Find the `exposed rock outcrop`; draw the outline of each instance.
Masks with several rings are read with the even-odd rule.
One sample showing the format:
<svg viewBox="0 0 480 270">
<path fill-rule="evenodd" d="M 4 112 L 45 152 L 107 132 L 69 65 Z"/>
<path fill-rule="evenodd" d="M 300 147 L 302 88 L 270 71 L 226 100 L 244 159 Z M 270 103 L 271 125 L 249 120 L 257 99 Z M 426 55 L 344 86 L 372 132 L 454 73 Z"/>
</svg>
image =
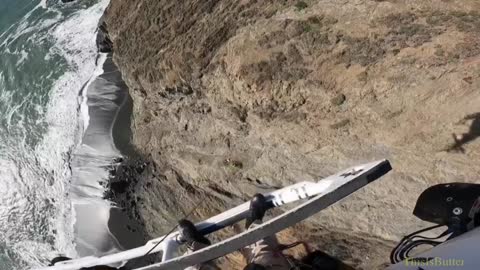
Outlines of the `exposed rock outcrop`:
<svg viewBox="0 0 480 270">
<path fill-rule="evenodd" d="M 108 53 L 113 52 L 113 44 L 109 36 L 107 26 L 105 22 L 102 17 L 102 19 L 99 23 L 97 35 L 96 40 L 97 47 L 99 52 L 104 53 Z"/>
<path fill-rule="evenodd" d="M 198 220 L 217 213 L 246 200 L 254 194 L 303 180 L 314 180 L 351 165 L 382 158 L 390 158 L 394 169 L 388 176 L 283 234 L 283 238 L 308 240 L 311 244 L 359 268 L 374 269 L 387 262 L 390 248 L 401 236 L 424 225 L 410 214 L 419 193 L 431 184 L 452 181 L 466 182 L 479 181 L 480 142 L 476 122 L 467 116 L 480 112 L 480 2 L 475 0 L 383 1 L 370 0 L 246 1 L 195 0 L 173 1 L 115 0 L 111 2 L 105 17 L 115 49 L 115 60 L 124 75 L 134 101 L 133 127 L 135 147 L 150 161 L 133 190 L 142 201 L 135 206 L 150 235 L 161 235 L 195 205 L 202 202 L 194 218 Z"/>
</svg>

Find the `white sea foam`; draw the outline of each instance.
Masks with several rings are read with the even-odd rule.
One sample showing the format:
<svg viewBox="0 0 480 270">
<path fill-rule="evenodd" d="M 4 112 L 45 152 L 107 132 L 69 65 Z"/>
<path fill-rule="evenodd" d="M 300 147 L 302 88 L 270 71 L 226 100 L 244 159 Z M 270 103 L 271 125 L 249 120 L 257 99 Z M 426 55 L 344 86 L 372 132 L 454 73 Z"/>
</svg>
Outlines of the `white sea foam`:
<svg viewBox="0 0 480 270">
<path fill-rule="evenodd" d="M 0 35 L 0 40 L 3 39 L 3 43 L 0 43 L 0 47 L 7 47 L 14 41 L 23 35 L 29 35 L 29 40 L 38 39 L 48 38 L 48 36 L 39 36 L 39 30 L 47 29 L 52 27 L 56 24 L 62 19 L 62 15 L 60 11 L 56 10 L 51 10 L 51 12 L 55 12 L 55 17 L 50 19 L 45 19 L 38 22 L 32 25 L 31 20 L 32 15 L 34 11 L 42 6 L 38 5 L 25 15 L 19 22 L 12 25 L 5 31 Z M 15 32 L 11 32 L 14 28 Z"/>
<path fill-rule="evenodd" d="M 41 0 L 40 4 L 38 5 L 41 7 L 45 9 L 47 8 L 47 0 Z"/>
<path fill-rule="evenodd" d="M 21 50 L 20 53 L 21 57 L 17 60 L 16 66 L 18 67 L 19 66 L 28 58 L 28 54 L 25 50 Z"/>
<path fill-rule="evenodd" d="M 97 66 L 92 77 L 84 87 L 82 92 L 81 113 L 82 118 L 83 122 L 83 129 L 82 127 L 83 132 L 88 128 L 89 120 L 90 120 L 88 107 L 87 103 L 88 99 L 87 92 L 88 88 L 95 79 L 104 72 L 103 68 L 103 64 L 104 64 L 107 57 L 107 53 L 100 53 L 97 62 Z"/>
<path fill-rule="evenodd" d="M 56 167 L 58 164 L 50 164 L 51 156 L 64 157 L 65 153 L 70 153 L 75 144 L 80 140 L 77 128 L 78 106 L 78 92 L 86 81 L 92 76 L 92 72 L 95 68 L 95 60 L 97 53 L 95 42 L 95 32 L 99 18 L 108 4 L 108 0 L 103 0 L 90 8 L 76 13 L 66 21 L 53 29 L 52 34 L 56 44 L 54 51 L 62 55 L 73 69 L 64 74 L 55 84 L 46 116 L 49 125 L 49 129 L 42 143 L 37 149 L 39 156 L 42 156 L 42 167 Z M 64 220 L 56 219 L 56 227 L 62 232 L 57 234 L 56 245 L 58 251 L 71 255 L 75 252 L 72 247 L 74 216 L 73 209 L 70 200 L 62 203 L 64 216 L 68 217 Z M 58 177 L 59 181 L 55 181 L 58 185 L 57 190 L 58 194 L 65 194 L 68 189 L 64 180 L 70 178 L 70 168 L 63 168 L 62 173 Z M 69 200 L 63 196 L 63 200 Z M 61 164 L 65 166 L 66 162 Z"/>
<path fill-rule="evenodd" d="M 90 78 L 95 67 L 95 60 L 97 53 L 95 42 L 95 31 L 99 19 L 108 4 L 108 0 L 103 0 L 89 8 L 76 12 L 65 21 L 57 25 L 60 15 L 53 19 L 46 20 L 36 26 L 29 25 L 25 18 L 18 26 L 18 31 L 9 36 L 2 42 L 1 47 L 7 47 L 8 43 L 27 33 L 34 33 L 39 29 L 52 28 L 48 35 L 55 40 L 55 46 L 51 49 L 53 54 L 58 54 L 66 59 L 70 67 L 55 83 L 50 93 L 50 98 L 44 121 L 48 124 L 48 128 L 42 139 L 33 151 L 23 148 L 24 143 L 17 141 L 19 146 L 15 153 L 3 153 L 8 156 L 15 155 L 14 158 L 0 158 L 0 196 L 7 205 L 0 205 L 0 221 L 12 220 L 17 216 L 23 216 L 17 220 L 21 224 L 5 224 L 0 227 L 9 226 L 34 226 L 42 226 L 40 230 L 47 229 L 46 235 L 55 236 L 48 240 L 29 240 L 30 238 L 18 234 L 21 229 L 14 229 L 0 232 L 0 238 L 7 241 L 6 245 L 17 254 L 21 254 L 21 260 L 26 261 L 31 266 L 39 266 L 60 253 L 70 256 L 76 256 L 73 227 L 75 223 L 71 197 L 66 195 L 69 191 L 68 181 L 71 177 L 71 172 L 69 167 L 70 153 L 80 138 L 78 127 L 79 90 Z M 41 209 L 35 209 L 38 205 L 43 205 L 45 201 L 49 201 L 48 205 L 54 212 L 45 212 Z M 11 98 L 7 92 L 0 92 L 0 97 L 7 100 Z M 17 105 L 9 109 L 12 115 L 19 107 Z M 49 215 L 48 220 L 44 221 L 46 215 Z M 47 224 L 35 224 L 41 221 Z M 25 231 L 36 231 L 30 228 Z M 35 38 L 49 38 L 39 36 Z M 31 197 L 24 196 L 31 193 Z M 33 165 L 32 160 L 37 161 Z M 36 204 L 32 200 L 40 202 Z"/>
</svg>

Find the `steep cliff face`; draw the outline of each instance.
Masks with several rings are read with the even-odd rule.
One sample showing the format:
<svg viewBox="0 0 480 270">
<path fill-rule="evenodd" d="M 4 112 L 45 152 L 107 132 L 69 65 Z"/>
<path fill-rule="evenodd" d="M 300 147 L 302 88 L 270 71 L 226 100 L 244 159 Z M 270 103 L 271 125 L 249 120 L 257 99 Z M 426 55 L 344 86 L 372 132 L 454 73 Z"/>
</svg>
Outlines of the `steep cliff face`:
<svg viewBox="0 0 480 270">
<path fill-rule="evenodd" d="M 130 88 L 134 103 L 133 127 L 135 147 L 152 163 L 141 173 L 142 180 L 135 186 L 135 205 L 151 236 L 163 233 L 192 207 L 202 201 L 194 219 L 198 220 L 219 212 L 248 199 L 251 195 L 304 180 L 314 180 L 351 165 L 388 157 L 395 169 L 388 176 L 285 233 L 282 237 L 301 239 L 359 268 L 372 269 L 386 262 L 392 245 L 403 235 L 423 225 L 411 215 L 416 198 L 423 189 L 435 183 L 454 181 L 478 182 L 480 154 L 480 127 L 480 91 L 480 2 L 475 0 L 383 1 L 356 0 L 260 1 L 237 1 L 199 0 L 177 1 L 116 0 L 111 2 L 106 18 L 115 50 L 115 58 Z"/>
</svg>

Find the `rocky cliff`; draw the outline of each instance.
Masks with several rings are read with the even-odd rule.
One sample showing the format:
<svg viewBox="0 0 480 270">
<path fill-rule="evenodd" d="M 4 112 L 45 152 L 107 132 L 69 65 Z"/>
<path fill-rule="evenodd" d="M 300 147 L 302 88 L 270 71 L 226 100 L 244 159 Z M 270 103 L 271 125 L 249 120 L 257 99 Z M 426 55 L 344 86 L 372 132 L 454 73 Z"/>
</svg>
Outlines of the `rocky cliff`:
<svg viewBox="0 0 480 270">
<path fill-rule="evenodd" d="M 477 182 L 480 171 L 480 114 L 480 2 L 475 0 L 356 0 L 254 1 L 185 0 L 181 1 L 113 0 L 107 10 L 106 20 L 114 45 L 115 59 L 125 78 L 134 101 L 133 116 L 134 144 L 150 165 L 139 171 L 141 179 L 133 187 L 132 203 L 151 236 L 160 235 L 194 206 L 202 202 L 193 219 L 197 221 L 242 202 L 257 192 L 263 192 L 304 180 L 318 179 L 351 165 L 382 158 L 390 159 L 395 170 L 386 177 L 283 234 L 283 238 L 308 240 L 310 244 L 359 268 L 368 269 L 380 268 L 387 260 L 392 245 L 403 235 L 424 225 L 410 214 L 420 192 L 432 184 L 452 181 Z"/>
</svg>

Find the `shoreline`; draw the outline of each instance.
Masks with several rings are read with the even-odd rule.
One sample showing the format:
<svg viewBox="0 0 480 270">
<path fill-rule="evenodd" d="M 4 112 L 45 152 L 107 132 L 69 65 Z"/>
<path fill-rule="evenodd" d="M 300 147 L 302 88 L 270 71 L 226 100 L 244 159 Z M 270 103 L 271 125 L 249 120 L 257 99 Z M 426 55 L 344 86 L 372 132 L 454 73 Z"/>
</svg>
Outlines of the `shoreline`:
<svg viewBox="0 0 480 270">
<path fill-rule="evenodd" d="M 100 53 L 107 53 L 107 57 L 103 67 L 104 72 L 99 77 L 104 79 L 117 88 L 116 94 L 123 97 L 121 102 L 114 115 L 110 129 L 110 136 L 113 147 L 117 150 L 119 155 L 112 161 L 108 174 L 103 199 L 114 204 L 110 207 L 110 215 L 107 224 L 109 230 L 119 243 L 123 249 L 131 249 L 145 244 L 149 239 L 145 229 L 144 224 L 139 215 L 135 211 L 135 201 L 132 194 L 136 183 L 139 181 L 136 174 L 143 163 L 142 159 L 133 146 L 131 142 L 133 134 L 131 128 L 133 108 L 133 101 L 130 95 L 128 87 L 124 81 L 121 73 L 113 60 L 113 45 L 109 38 L 107 27 L 101 18 L 99 24 L 97 38 L 97 47 Z M 131 260 L 127 264 L 132 267 L 139 267 L 145 265 L 147 261 L 154 261 L 154 256 L 148 256 L 150 257 Z"/>
<path fill-rule="evenodd" d="M 120 72 L 112 59 L 113 52 L 106 31 L 102 26 L 103 22 L 100 18 L 96 42 L 98 51 L 96 68 L 91 78 L 84 86 L 79 94 L 82 99 L 79 111 L 81 116 L 80 125 L 83 130 L 80 143 L 74 152 L 71 163 L 72 173 L 72 200 L 75 216 L 74 228 L 75 232 L 76 252 L 81 256 L 87 256 L 91 255 L 100 256 L 121 250 L 143 245 L 145 240 L 144 232 L 139 223 L 129 217 L 121 206 L 124 202 L 108 197 L 112 186 L 110 182 L 112 175 L 123 160 L 134 155 L 134 150 L 130 143 L 131 135 L 130 127 L 132 108 L 132 101 L 125 83 Z"/>
<path fill-rule="evenodd" d="M 103 198 L 108 177 L 108 167 L 112 165 L 114 159 L 120 155 L 118 150 L 114 147 L 111 138 L 111 127 L 118 107 L 123 103 L 122 96 L 115 95 L 117 89 L 104 79 L 104 74 L 109 72 L 108 67 L 108 54 L 103 53 L 97 55 L 97 65 L 90 81 L 86 83 L 80 94 L 83 100 L 80 106 L 81 124 L 83 131 L 80 143 L 74 152 L 71 164 L 72 172 L 72 182 L 71 186 L 72 200 L 75 216 L 74 228 L 75 232 L 76 251 L 80 256 L 91 255 L 102 255 L 120 250 L 122 246 L 106 225 L 111 218 L 111 204 Z"/>
<path fill-rule="evenodd" d="M 116 177 L 118 170 L 125 166 L 125 160 L 135 159 L 137 155 L 131 143 L 132 133 L 130 128 L 133 102 L 128 92 L 128 88 L 125 84 L 117 67 L 111 57 L 111 53 L 109 53 L 110 67 L 109 72 L 115 73 L 114 78 L 110 74 L 110 79 L 115 79 L 122 85 L 121 90 L 125 95 L 123 102 L 118 109 L 113 122 L 111 130 L 112 141 L 115 147 L 121 153 L 121 162 L 116 163 L 115 174 L 113 168 L 109 173 L 109 181 L 106 192 L 112 194 L 112 185 L 115 190 L 114 178 Z M 119 198 L 119 196 L 106 197 L 119 206 L 113 206 L 110 210 L 110 218 L 108 225 L 111 232 L 125 249 L 133 248 L 144 244 L 147 239 L 140 224 L 130 216 L 122 205 L 128 205 L 128 200 Z M 125 178 L 123 181 L 127 181 Z M 118 194 L 118 188 L 116 193 Z"/>
</svg>

